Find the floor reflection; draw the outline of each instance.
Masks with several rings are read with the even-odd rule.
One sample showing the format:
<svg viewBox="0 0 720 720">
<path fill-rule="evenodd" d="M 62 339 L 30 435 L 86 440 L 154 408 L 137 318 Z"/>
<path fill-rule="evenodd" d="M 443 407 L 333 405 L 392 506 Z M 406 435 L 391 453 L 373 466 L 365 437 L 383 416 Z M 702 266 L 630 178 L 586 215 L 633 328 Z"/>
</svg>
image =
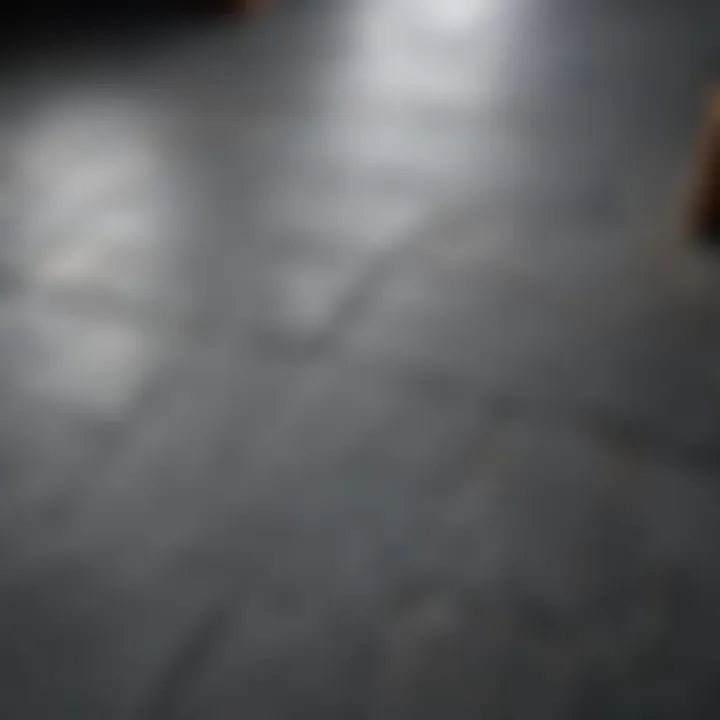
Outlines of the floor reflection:
<svg viewBox="0 0 720 720">
<path fill-rule="evenodd" d="M 513 49 L 524 13 L 519 6 L 521 0 L 502 2 L 495 0 L 449 0 L 445 2 L 397 0 L 382 3 L 377 1 L 359 4 L 352 19 L 351 42 L 352 49 L 342 80 L 363 91 L 370 98 L 403 99 L 423 103 L 450 101 L 470 105 L 483 97 L 496 95 L 510 79 L 511 63 L 516 54 Z"/>
<path fill-rule="evenodd" d="M 159 357 L 156 305 L 168 281 L 177 213 L 170 210 L 170 180 L 150 122 L 133 105 L 104 99 L 79 101 L 46 114 L 26 134 L 18 150 L 21 208 L 20 246 L 16 248 L 22 278 L 21 323 L 27 338 L 28 361 L 21 372 L 32 389 L 57 400 L 105 411 L 121 410 L 136 396 Z"/>
</svg>

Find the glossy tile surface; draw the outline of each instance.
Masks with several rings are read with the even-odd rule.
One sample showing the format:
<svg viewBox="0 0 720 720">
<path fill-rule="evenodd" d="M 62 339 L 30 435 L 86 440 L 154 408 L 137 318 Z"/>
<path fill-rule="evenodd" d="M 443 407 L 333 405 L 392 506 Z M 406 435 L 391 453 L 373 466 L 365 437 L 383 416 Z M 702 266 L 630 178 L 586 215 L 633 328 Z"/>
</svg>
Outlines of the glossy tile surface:
<svg viewBox="0 0 720 720">
<path fill-rule="evenodd" d="M 720 630 L 720 450 L 720 260 L 683 234 L 683 203 L 699 109 L 720 63 L 720 13 L 716 2 L 516 0 L 301 0 L 252 23 L 228 20 L 155 31 L 137 39 L 37 51 L 7 63 L 0 76 L 0 638 L 0 716 L 5 719 L 356 718 L 716 718 Z"/>
</svg>

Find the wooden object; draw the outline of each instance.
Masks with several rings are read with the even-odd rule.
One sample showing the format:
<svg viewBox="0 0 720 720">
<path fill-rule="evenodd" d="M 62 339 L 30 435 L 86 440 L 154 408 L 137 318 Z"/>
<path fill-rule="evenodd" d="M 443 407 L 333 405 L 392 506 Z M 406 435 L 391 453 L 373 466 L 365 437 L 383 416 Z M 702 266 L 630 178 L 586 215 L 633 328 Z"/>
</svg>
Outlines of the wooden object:
<svg viewBox="0 0 720 720">
<path fill-rule="evenodd" d="M 694 231 L 702 236 L 720 239 L 720 87 L 712 95 L 709 107 L 707 125 L 699 159 L 698 183 L 692 209 L 692 223 Z"/>
</svg>

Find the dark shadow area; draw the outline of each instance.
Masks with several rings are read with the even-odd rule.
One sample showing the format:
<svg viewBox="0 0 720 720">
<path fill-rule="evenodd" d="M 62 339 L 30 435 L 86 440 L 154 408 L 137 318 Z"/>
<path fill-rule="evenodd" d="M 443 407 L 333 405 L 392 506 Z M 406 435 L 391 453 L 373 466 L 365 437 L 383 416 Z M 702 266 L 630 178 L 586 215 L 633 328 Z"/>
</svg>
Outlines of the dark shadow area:
<svg viewBox="0 0 720 720">
<path fill-rule="evenodd" d="M 65 0 L 54 2 L 40 0 L 32 3 L 17 3 L 6 11 L 0 26 L 0 58 L 21 59 L 25 57 L 67 50 L 102 49 L 103 45 L 118 46 L 148 43 L 165 31 L 209 23 L 227 13 L 227 4 L 218 1 L 205 3 L 200 0 L 150 0 L 146 2 L 139 0 L 115 3 L 90 3 L 79 0 Z"/>
</svg>

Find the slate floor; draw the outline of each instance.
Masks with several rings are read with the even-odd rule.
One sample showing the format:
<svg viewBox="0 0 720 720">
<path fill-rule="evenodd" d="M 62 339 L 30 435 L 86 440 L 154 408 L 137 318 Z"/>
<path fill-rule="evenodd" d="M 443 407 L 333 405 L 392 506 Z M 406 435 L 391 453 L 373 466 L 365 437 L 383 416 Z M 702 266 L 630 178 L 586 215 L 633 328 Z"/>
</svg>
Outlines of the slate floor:
<svg viewBox="0 0 720 720">
<path fill-rule="evenodd" d="M 718 718 L 720 699 L 720 256 L 686 237 L 683 201 L 703 95 L 720 68 L 720 7 L 715 0 L 340 0 L 306 1 L 254 22 L 217 21 L 24 54 L 0 68 L 0 712 L 2 720 L 290 720 Z"/>
</svg>

